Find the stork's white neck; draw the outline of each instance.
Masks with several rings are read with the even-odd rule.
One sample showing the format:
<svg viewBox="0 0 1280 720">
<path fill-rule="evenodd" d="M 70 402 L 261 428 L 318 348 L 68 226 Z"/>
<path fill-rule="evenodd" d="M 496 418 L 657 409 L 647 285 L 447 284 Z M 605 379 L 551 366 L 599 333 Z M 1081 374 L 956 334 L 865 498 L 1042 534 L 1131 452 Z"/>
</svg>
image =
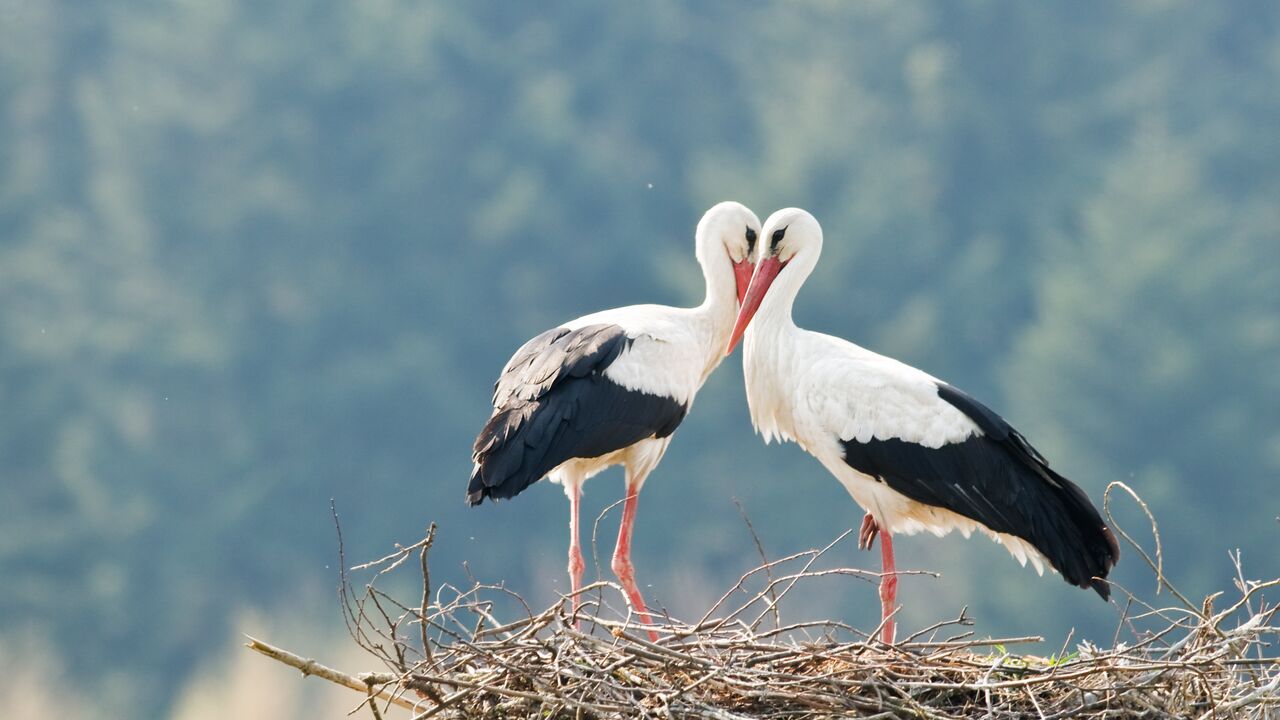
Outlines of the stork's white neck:
<svg viewBox="0 0 1280 720">
<path fill-rule="evenodd" d="M 748 330 L 748 334 L 757 329 L 779 329 L 787 326 L 794 327 L 792 316 L 793 305 L 800 289 L 815 268 L 821 250 L 816 247 L 806 247 L 795 254 L 778 274 L 766 294 Z"/>
<path fill-rule="evenodd" d="M 706 252 L 699 254 L 698 260 L 704 276 L 705 298 L 700 308 L 723 310 L 727 308 L 729 313 L 736 313 L 736 285 L 731 261 L 724 249 L 718 248 L 708 248 Z"/>
<path fill-rule="evenodd" d="M 773 439 L 794 440 L 798 437 L 792 412 L 793 400 L 789 395 L 791 384 L 785 380 L 797 370 L 791 355 L 796 346 L 793 336 L 800 331 L 792 319 L 792 308 L 799 290 L 816 265 L 819 253 L 818 248 L 806 249 L 795 255 L 775 278 L 745 334 L 743 346 L 743 363 L 745 386 L 753 425 L 767 442 Z"/>
<path fill-rule="evenodd" d="M 703 377 L 716 367 L 723 358 L 723 351 L 732 330 L 738 310 L 736 287 L 732 262 L 725 251 L 715 248 L 698 256 L 703 271 L 705 284 L 705 295 L 703 303 L 693 310 L 706 343 L 708 363 Z"/>
</svg>

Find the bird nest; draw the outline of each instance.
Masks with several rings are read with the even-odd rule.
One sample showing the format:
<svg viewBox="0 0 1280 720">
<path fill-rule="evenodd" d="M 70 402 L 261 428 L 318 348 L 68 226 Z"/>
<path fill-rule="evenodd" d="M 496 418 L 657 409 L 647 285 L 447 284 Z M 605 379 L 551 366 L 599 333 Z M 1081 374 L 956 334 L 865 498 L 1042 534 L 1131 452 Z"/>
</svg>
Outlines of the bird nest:
<svg viewBox="0 0 1280 720">
<path fill-rule="evenodd" d="M 666 616 L 645 627 L 632 620 L 623 588 L 606 581 L 583 587 L 580 609 L 567 597 L 538 612 L 505 587 L 477 583 L 466 590 L 446 585 L 433 591 L 427 557 L 436 532 L 433 524 L 423 540 L 344 573 L 340 590 L 347 626 L 354 641 L 382 665 L 382 670 L 351 676 L 252 638 L 249 647 L 312 675 L 343 684 L 366 695 L 359 709 L 378 719 L 408 710 L 414 718 L 635 717 L 774 718 L 858 717 L 985 718 L 1271 718 L 1280 717 L 1280 661 L 1271 646 L 1280 634 L 1274 606 L 1262 594 L 1280 583 L 1247 580 L 1236 555 L 1236 587 L 1229 601 L 1219 593 L 1192 604 L 1163 576 L 1158 548 L 1154 559 L 1121 531 L 1155 573 L 1158 589 L 1174 599 L 1169 607 L 1157 607 L 1116 585 L 1124 610 L 1113 648 L 1101 648 L 1085 643 L 1048 657 L 1017 654 L 1008 648 L 1042 638 L 976 639 L 966 612 L 888 645 L 877 640 L 879 628 L 864 632 L 834 620 L 783 621 L 783 601 L 817 579 L 834 575 L 877 578 L 878 574 L 844 568 L 814 569 L 833 544 L 764 564 L 742 576 L 700 620 L 685 623 Z M 396 574 L 411 574 L 422 595 L 407 603 L 380 589 Z M 495 617 L 497 607 L 519 607 L 515 620 Z M 357 586 L 353 573 L 368 578 Z"/>
</svg>

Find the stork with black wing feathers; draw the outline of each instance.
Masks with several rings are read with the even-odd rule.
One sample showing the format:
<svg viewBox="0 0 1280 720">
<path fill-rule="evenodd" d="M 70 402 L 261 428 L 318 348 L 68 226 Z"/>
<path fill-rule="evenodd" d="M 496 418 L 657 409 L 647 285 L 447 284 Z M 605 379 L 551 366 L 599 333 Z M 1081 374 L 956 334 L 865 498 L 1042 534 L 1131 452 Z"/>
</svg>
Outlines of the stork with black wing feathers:
<svg viewBox="0 0 1280 720">
<path fill-rule="evenodd" d="M 702 384 L 720 362 L 753 269 L 751 257 L 760 227 L 758 218 L 744 205 L 725 201 L 706 211 L 695 232 L 695 254 L 705 276 L 706 300 L 694 309 L 642 304 L 585 315 L 540 334 L 521 347 L 507 363 L 495 385 L 492 415 L 478 436 L 473 449 L 474 467 L 467 490 L 467 503 L 475 506 L 487 498 L 510 499 L 544 477 L 562 485 L 570 504 L 569 572 L 576 611 L 584 566 L 579 539 L 579 501 L 584 480 L 614 464 L 625 466 L 626 495 L 612 567 L 643 622 L 651 621 L 636 583 L 629 551 L 638 498 L 643 483 L 661 459 Z"/>
<path fill-rule="evenodd" d="M 1005 546 L 1024 565 L 1028 560 L 1042 573 L 1045 562 L 1071 584 L 1092 589 L 1106 600 L 1111 590 L 1105 579 L 1120 555 L 1115 538 L 1081 488 L 1055 471 L 1027 439 L 996 413 L 967 394 L 915 368 L 832 336 L 799 329 L 792 320 L 792 306 L 799 290 L 818 262 L 823 240 L 821 226 L 807 211 L 791 208 L 775 212 L 764 225 L 755 271 L 728 346 L 730 352 L 745 332 L 744 375 L 752 422 L 765 439 L 793 440 L 820 461 L 866 511 L 859 537 L 860 547 L 869 548 L 880 535 L 883 567 L 881 586 L 883 641 L 893 643 L 896 585 L 891 534 L 928 531 L 940 537 L 954 529 L 966 536 L 978 529 Z"/>
</svg>

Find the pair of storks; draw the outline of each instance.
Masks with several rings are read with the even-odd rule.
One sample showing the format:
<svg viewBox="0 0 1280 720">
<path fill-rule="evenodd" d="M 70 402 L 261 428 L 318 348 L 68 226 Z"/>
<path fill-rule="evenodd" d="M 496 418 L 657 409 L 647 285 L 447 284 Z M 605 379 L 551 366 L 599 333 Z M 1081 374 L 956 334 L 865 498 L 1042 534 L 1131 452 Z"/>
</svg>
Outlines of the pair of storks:
<svg viewBox="0 0 1280 720">
<path fill-rule="evenodd" d="M 583 481 L 613 464 L 625 466 L 626 495 L 612 567 L 642 621 L 651 622 L 634 577 L 630 548 L 638 494 L 664 452 L 706 378 L 745 335 L 743 366 L 752 423 L 765 440 L 792 440 L 819 460 L 865 510 L 858 546 L 869 549 L 879 535 L 883 565 L 881 577 L 882 640 L 893 643 L 896 584 L 891 534 L 981 530 L 1042 573 L 1045 561 L 1068 582 L 1109 598 L 1106 576 L 1119 557 L 1116 540 L 1082 489 L 1053 470 L 1026 438 L 993 411 L 965 393 L 917 369 L 835 337 L 797 328 L 790 313 L 798 291 L 817 264 L 823 241 L 821 226 L 806 210 L 790 208 L 772 214 L 761 231 L 758 218 L 741 203 L 723 202 L 711 208 L 696 226 L 696 256 L 705 276 L 706 300 L 694 309 L 645 304 L 608 310 L 578 318 L 535 337 L 515 352 L 496 383 L 492 415 L 475 442 L 467 502 L 513 497 L 544 476 L 562 485 L 570 502 L 569 574 L 576 609 L 584 566 L 579 541 L 579 502 Z"/>
</svg>

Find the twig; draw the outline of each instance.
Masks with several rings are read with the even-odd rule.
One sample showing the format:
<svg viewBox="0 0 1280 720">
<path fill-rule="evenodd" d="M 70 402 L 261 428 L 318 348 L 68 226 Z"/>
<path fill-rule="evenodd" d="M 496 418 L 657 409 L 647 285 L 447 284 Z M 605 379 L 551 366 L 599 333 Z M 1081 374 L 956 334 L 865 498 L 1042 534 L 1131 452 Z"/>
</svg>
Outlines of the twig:
<svg viewBox="0 0 1280 720">
<path fill-rule="evenodd" d="M 1168 581 L 1163 571 L 1163 558 L 1161 540 L 1156 520 L 1147 505 L 1136 492 L 1126 484 L 1120 481 L 1112 481 L 1104 492 L 1104 510 L 1111 525 L 1144 559 L 1156 574 L 1157 584 L 1156 592 L 1158 596 L 1161 586 L 1165 587 L 1189 609 L 1196 611 L 1195 606 Z M 1120 488 L 1132 497 L 1149 519 L 1155 545 L 1155 562 L 1146 552 L 1115 520 L 1110 509 L 1110 497 L 1114 488 Z"/>
<path fill-rule="evenodd" d="M 305 658 L 246 635 L 247 640 L 246 647 L 272 659 L 299 670 L 305 676 L 314 676 L 345 687 L 364 694 L 371 694 L 374 686 L 381 683 L 363 682 L 352 676 L 319 663 L 314 660 Z M 413 703 L 385 692 L 379 692 L 371 696 L 411 709 L 416 707 Z"/>
<path fill-rule="evenodd" d="M 782 623 L 778 603 L 779 599 L 774 589 L 774 580 L 769 562 L 762 543 L 744 508 L 738 498 L 734 497 L 733 502 L 737 508 L 743 521 L 747 528 L 755 546 L 765 573 L 768 586 L 768 594 L 771 601 L 768 606 L 774 618 L 774 628 L 781 627 Z"/>
<path fill-rule="evenodd" d="M 430 578 L 428 563 L 428 553 L 434 540 L 437 527 L 433 521 L 429 526 L 426 537 L 421 544 L 420 559 L 422 578 L 422 593 L 419 611 L 420 627 L 420 638 L 424 657 L 429 665 L 434 665 L 432 653 L 428 636 L 428 629 L 427 612 L 431 595 Z"/>
</svg>

